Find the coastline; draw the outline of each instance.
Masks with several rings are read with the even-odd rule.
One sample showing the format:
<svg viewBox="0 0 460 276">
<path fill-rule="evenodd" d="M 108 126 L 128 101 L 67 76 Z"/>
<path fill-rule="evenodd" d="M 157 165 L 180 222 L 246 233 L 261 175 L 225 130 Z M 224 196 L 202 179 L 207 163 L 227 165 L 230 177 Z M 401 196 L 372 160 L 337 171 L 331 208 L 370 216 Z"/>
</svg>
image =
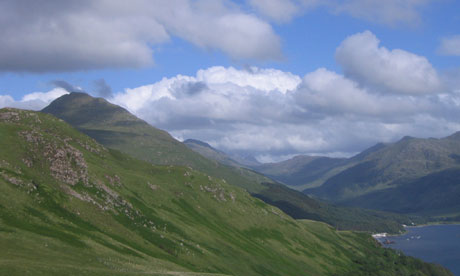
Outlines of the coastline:
<svg viewBox="0 0 460 276">
<path fill-rule="evenodd" d="M 378 239 L 385 238 L 389 237 L 402 236 L 408 233 L 408 230 L 405 229 L 424 227 L 434 226 L 441 225 L 460 225 L 460 222 L 444 222 L 440 221 L 438 222 L 431 222 L 423 224 L 411 225 L 405 225 L 403 224 L 404 231 L 398 234 L 393 234 L 384 232 L 382 233 L 376 233 L 371 235 L 372 237 L 381 243 L 382 243 L 382 241 Z"/>
</svg>

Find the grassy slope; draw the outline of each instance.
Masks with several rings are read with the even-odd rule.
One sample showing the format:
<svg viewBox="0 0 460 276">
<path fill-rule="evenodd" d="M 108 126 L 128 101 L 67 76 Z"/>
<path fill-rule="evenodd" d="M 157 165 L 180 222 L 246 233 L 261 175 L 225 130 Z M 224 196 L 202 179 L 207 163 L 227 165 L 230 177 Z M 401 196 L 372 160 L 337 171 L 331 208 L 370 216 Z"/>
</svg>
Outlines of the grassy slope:
<svg viewBox="0 0 460 276">
<path fill-rule="evenodd" d="M 134 159 L 115 150 L 108 150 L 63 122 L 45 114 L 3 108 L 0 112 L 0 243 L 0 275 L 138 275 L 142 274 L 157 275 L 349 275 L 378 271 L 382 275 L 394 275 L 395 271 L 405 272 L 398 275 L 449 275 L 445 270 L 380 248 L 368 235 L 348 232 L 337 232 L 328 226 L 318 222 L 296 221 L 273 207 L 251 197 L 246 191 L 187 167 L 156 166 Z M 437 273 L 428 273 L 431 269 Z"/>
<path fill-rule="evenodd" d="M 193 151 L 183 144 L 172 138 L 168 133 L 153 127 L 131 114 L 123 108 L 109 103 L 101 98 L 95 98 L 83 93 L 71 93 L 56 100 L 43 110 L 43 112 L 50 113 L 64 120 L 104 145 L 122 151 L 135 157 L 156 164 L 167 164 L 189 166 L 214 177 L 224 179 L 227 183 L 244 188 L 253 195 L 273 204 L 293 217 L 300 218 L 313 218 L 309 215 L 298 215 L 303 214 L 319 213 L 314 218 L 328 222 L 342 230 L 345 225 L 350 226 L 334 219 L 348 217 L 350 212 L 343 216 L 339 215 L 341 209 L 336 209 L 334 213 L 329 215 L 325 210 L 318 210 L 317 205 L 312 199 L 304 195 L 298 195 L 290 205 L 295 205 L 293 210 L 283 202 L 293 199 L 288 190 L 279 187 L 276 195 L 262 183 L 269 183 L 276 186 L 271 180 L 260 174 L 244 168 L 225 166 L 214 160 L 210 160 Z M 376 229 L 380 232 L 386 231 L 396 233 L 403 228 L 393 222 L 390 217 L 382 218 L 370 212 L 367 216 L 356 215 L 353 221 L 359 224 L 347 229 L 363 229 L 360 227 L 369 225 L 368 217 L 373 217 L 372 221 L 379 222 L 366 230 L 372 231 Z M 285 199 L 280 201 L 280 197 Z"/>
</svg>

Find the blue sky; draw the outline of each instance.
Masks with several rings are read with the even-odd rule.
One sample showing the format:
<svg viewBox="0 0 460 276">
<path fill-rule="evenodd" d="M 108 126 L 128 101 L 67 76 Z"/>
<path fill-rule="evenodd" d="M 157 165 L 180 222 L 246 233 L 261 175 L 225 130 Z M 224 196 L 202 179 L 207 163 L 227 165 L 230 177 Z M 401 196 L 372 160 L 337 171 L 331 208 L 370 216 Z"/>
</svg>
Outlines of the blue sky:
<svg viewBox="0 0 460 276">
<path fill-rule="evenodd" d="M 253 154 L 263 161 L 280 160 L 296 154 L 321 154 L 335 156 L 349 156 L 379 141 L 392 142 L 405 135 L 425 137 L 442 137 L 460 129 L 457 119 L 460 67 L 460 2 L 451 0 L 325 0 L 254 0 L 240 1 L 214 0 L 134 1 L 128 5 L 123 1 L 46 1 L 39 6 L 36 1 L 29 1 L 29 7 L 15 1 L 1 1 L 0 8 L 3 41 L 0 45 L 0 105 L 39 109 L 71 88 L 95 95 L 103 95 L 110 101 L 119 104 L 156 126 L 167 130 L 178 139 L 198 138 L 228 152 Z M 197 95 L 188 93 L 197 87 L 203 87 Z"/>
</svg>

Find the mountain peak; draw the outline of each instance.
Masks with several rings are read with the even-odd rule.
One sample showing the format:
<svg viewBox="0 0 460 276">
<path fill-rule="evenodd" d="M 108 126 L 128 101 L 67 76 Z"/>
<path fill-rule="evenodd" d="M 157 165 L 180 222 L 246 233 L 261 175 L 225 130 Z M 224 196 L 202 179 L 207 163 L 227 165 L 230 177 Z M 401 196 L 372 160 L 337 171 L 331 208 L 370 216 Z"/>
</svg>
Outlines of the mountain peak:
<svg viewBox="0 0 460 276">
<path fill-rule="evenodd" d="M 42 110 L 42 112 L 52 114 L 77 127 L 88 124 L 103 123 L 109 125 L 132 123 L 141 123 L 146 124 L 145 122 L 139 119 L 130 113 L 125 109 L 119 106 L 112 104 L 103 98 L 95 98 L 88 94 L 80 92 L 74 92 L 61 96 L 52 102 Z"/>
</svg>

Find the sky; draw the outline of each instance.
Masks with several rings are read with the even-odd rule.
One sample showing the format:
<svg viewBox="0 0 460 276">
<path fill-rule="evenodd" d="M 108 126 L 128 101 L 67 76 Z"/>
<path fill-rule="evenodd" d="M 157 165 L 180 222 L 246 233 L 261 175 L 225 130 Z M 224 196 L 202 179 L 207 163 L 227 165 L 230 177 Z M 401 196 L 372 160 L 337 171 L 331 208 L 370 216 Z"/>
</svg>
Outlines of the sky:
<svg viewBox="0 0 460 276">
<path fill-rule="evenodd" d="M 234 154 L 255 156 L 261 162 L 280 161 L 299 154 L 334 156 L 351 156 L 379 142 L 394 142 L 405 136 L 440 138 L 460 130 L 460 1 L 448 0 L 218 0 L 134 0 L 130 1 L 98 0 L 0 0 L 0 106 L 40 110 L 56 98 L 73 91 L 88 93 L 122 106 L 154 126 L 166 130 L 179 140 L 190 138 L 202 140 L 221 150 Z"/>
</svg>

